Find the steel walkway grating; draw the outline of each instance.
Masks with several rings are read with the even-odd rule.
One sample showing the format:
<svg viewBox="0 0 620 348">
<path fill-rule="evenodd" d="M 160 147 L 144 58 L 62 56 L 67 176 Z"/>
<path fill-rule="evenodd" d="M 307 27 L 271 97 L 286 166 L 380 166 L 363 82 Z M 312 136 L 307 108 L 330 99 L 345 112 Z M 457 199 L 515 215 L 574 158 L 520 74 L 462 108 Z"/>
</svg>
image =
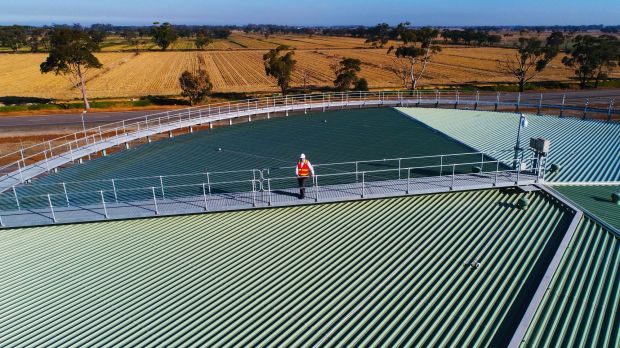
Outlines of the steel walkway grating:
<svg viewBox="0 0 620 348">
<path fill-rule="evenodd" d="M 477 174 L 465 174 L 390 180 L 367 181 L 321 186 L 307 186 L 305 199 L 299 199 L 297 187 L 274 190 L 261 190 L 242 192 L 209 194 L 180 197 L 146 199 L 78 205 L 73 204 L 53 206 L 48 208 L 12 210 L 0 212 L 0 217 L 3 227 L 16 227 L 111 220 L 140 218 L 167 215 L 176 215 L 249 209 L 273 206 L 288 206 L 365 199 L 436 193 L 527 185 L 537 182 L 537 175 L 508 172 Z"/>
</svg>

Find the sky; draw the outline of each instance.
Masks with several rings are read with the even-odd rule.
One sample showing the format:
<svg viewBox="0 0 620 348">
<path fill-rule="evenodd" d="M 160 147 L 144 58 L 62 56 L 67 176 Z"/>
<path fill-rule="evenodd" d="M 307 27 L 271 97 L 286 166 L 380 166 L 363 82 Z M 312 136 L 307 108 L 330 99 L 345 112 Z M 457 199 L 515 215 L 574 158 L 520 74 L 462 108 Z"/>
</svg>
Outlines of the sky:
<svg viewBox="0 0 620 348">
<path fill-rule="evenodd" d="M 17 24 L 28 24 L 32 25 L 80 23 L 84 25 L 95 23 L 109 23 L 117 25 L 146 25 L 156 21 L 182 24 L 224 25 L 266 24 L 314 26 L 351 25 L 372 25 L 383 22 L 391 24 L 408 21 L 415 25 L 448 26 L 505 25 L 572 25 L 593 24 L 620 25 L 620 0 L 612 0 L 423 0 L 262 0 L 258 1 L 246 0 L 54 0 L 0 0 L 0 25 Z"/>
</svg>

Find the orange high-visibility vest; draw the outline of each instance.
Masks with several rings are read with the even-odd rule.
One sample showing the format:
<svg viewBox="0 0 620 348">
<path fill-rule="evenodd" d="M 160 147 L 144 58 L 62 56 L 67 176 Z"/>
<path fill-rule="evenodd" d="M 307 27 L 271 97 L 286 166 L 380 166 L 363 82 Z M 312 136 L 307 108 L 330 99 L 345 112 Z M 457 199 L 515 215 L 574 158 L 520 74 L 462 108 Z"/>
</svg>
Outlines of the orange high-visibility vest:
<svg viewBox="0 0 620 348">
<path fill-rule="evenodd" d="M 309 176 L 309 171 L 308 160 L 303 160 L 305 161 L 299 161 L 297 165 L 298 171 L 298 176 L 306 177 Z"/>
</svg>

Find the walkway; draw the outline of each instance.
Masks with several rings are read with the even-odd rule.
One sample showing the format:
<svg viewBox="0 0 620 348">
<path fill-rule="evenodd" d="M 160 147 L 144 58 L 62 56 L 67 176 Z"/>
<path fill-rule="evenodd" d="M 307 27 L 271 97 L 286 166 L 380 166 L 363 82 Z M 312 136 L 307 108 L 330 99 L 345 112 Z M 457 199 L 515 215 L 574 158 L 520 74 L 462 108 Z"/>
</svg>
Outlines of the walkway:
<svg viewBox="0 0 620 348">
<path fill-rule="evenodd" d="M 432 94 L 425 93 L 409 94 L 397 91 L 391 92 L 359 92 L 304 95 L 256 99 L 211 105 L 205 107 L 166 112 L 115 123 L 87 130 L 82 133 L 76 133 L 56 140 L 35 145 L 18 153 L 2 156 L 2 161 L 15 157 L 14 161 L 0 167 L 0 193 L 45 173 L 52 171 L 68 163 L 88 157 L 93 154 L 137 140 L 183 128 L 223 121 L 233 123 L 233 119 L 246 118 L 251 121 L 252 116 L 262 114 L 268 117 L 272 113 L 304 112 L 337 108 L 415 106 L 452 106 L 456 108 L 461 105 L 476 109 L 480 106 L 514 106 L 516 111 L 520 108 L 556 108 L 561 111 L 570 109 L 581 110 L 582 107 L 565 105 L 564 97 L 561 102 L 542 103 L 542 94 L 538 103 L 521 101 L 520 94 L 517 100 L 500 100 L 498 95 L 495 101 L 484 95 L 476 94 L 443 93 L 439 92 Z M 586 102 L 584 112 L 599 113 L 610 118 L 617 113 L 611 101 L 606 109 L 604 104 Z"/>
<path fill-rule="evenodd" d="M 107 193 L 100 191 L 100 202 L 82 205 L 71 203 L 60 206 L 52 204 L 52 199 L 48 196 L 48 206 L 43 208 L 29 209 L 24 208 L 0 212 L 0 220 L 3 227 L 15 227 L 109 220 L 198 213 L 296 205 L 378 198 L 491 188 L 529 185 L 537 182 L 537 176 L 531 174 L 502 171 L 474 174 L 460 174 L 395 180 L 365 181 L 324 186 L 316 185 L 307 188 L 307 195 L 305 199 L 298 199 L 298 188 L 286 188 L 279 190 L 271 190 L 269 179 L 263 185 L 257 181 L 254 190 L 245 192 L 208 194 L 204 184 L 193 187 L 194 194 L 171 198 L 167 197 L 163 198 L 157 187 L 145 190 L 144 198 L 139 200 L 111 202 L 106 201 Z"/>
</svg>

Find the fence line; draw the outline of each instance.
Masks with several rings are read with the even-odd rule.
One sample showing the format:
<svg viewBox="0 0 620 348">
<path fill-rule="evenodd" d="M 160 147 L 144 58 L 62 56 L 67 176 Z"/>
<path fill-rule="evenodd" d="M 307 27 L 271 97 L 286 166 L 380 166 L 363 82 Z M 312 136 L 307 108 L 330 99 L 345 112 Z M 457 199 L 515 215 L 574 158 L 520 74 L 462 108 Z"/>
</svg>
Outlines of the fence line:
<svg viewBox="0 0 620 348">
<path fill-rule="evenodd" d="M 290 111 L 304 111 L 319 109 L 325 111 L 333 108 L 387 106 L 425 106 L 438 107 L 446 105 L 456 108 L 460 106 L 476 110 L 484 106 L 489 106 L 496 111 L 501 107 L 511 107 L 513 111 L 518 112 L 534 108 L 540 114 L 543 109 L 559 110 L 559 116 L 565 116 L 566 111 L 583 113 L 582 118 L 586 118 L 588 113 L 600 115 L 610 122 L 620 111 L 614 109 L 614 97 L 572 97 L 567 100 L 566 95 L 548 94 L 546 98 L 542 94 L 537 98 L 517 96 L 504 96 L 500 93 L 468 93 L 433 91 L 380 91 L 376 92 L 343 92 L 249 99 L 233 102 L 216 103 L 205 106 L 156 113 L 91 128 L 65 136 L 34 145 L 0 157 L 0 181 L 0 193 L 17 183 L 21 183 L 70 162 L 79 161 L 101 151 L 105 155 L 108 148 L 123 146 L 129 148 L 129 142 L 145 138 L 149 141 L 151 136 L 168 132 L 171 137 L 173 130 L 207 124 L 212 127 L 215 122 L 227 121 L 231 125 L 233 119 L 247 118 L 249 122 L 254 115 L 266 115 L 268 119 L 272 113 L 282 113 L 288 115 Z"/>
<path fill-rule="evenodd" d="M 297 176 L 264 176 L 256 178 L 224 181 L 166 185 L 162 179 L 160 186 L 150 185 L 118 189 L 114 186 L 106 189 L 98 188 L 88 191 L 65 191 L 53 192 L 47 191 L 29 195 L 15 193 L 14 197 L 7 196 L 0 198 L 0 227 L 12 227 L 28 225 L 42 219 L 38 224 L 100 220 L 114 218 L 129 218 L 147 215 L 176 214 L 209 211 L 277 205 L 291 205 L 291 197 L 297 197 Z M 314 193 L 311 202 L 327 201 L 339 199 L 365 198 L 369 195 L 379 197 L 390 195 L 406 195 L 418 192 L 424 187 L 448 192 L 460 188 L 488 188 L 502 186 L 512 186 L 544 181 L 544 157 L 531 157 L 519 159 L 515 169 L 508 168 L 499 160 L 483 157 L 479 160 L 466 158 L 459 162 L 401 166 L 383 169 L 364 169 L 352 171 L 317 173 L 312 179 L 309 191 Z M 435 156 L 440 158 L 446 155 Z"/>
</svg>

